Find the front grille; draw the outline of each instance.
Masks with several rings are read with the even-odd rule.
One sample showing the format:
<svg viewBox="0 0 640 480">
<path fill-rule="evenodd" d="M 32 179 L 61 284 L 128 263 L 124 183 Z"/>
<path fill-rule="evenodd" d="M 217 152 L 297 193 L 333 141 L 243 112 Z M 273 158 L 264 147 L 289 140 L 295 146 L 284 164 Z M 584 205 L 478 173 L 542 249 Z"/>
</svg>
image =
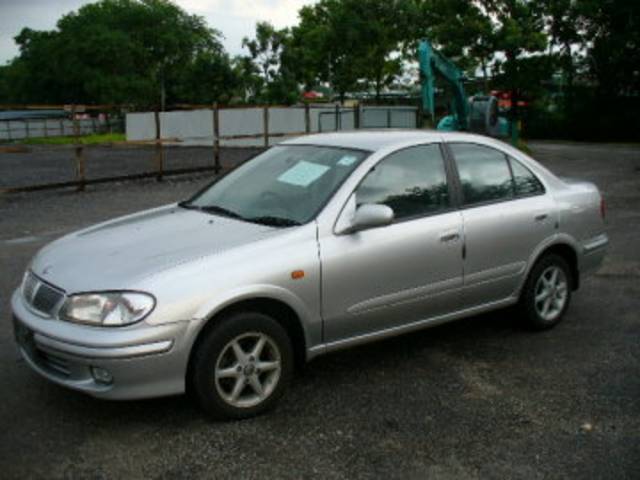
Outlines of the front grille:
<svg viewBox="0 0 640 480">
<path fill-rule="evenodd" d="M 45 315 L 52 316 L 54 310 L 64 297 L 64 292 L 47 283 L 44 282 L 30 272 L 28 272 L 24 281 L 23 288 L 23 294 L 26 301 L 32 308 Z"/>
</svg>

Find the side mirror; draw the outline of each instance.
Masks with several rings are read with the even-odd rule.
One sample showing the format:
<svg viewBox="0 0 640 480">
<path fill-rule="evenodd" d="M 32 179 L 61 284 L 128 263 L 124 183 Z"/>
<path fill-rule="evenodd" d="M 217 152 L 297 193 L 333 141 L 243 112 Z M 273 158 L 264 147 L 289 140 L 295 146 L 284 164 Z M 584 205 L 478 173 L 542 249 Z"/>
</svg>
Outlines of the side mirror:
<svg viewBox="0 0 640 480">
<path fill-rule="evenodd" d="M 345 230 L 339 233 L 353 233 L 371 228 L 384 226 L 392 223 L 394 218 L 394 212 L 390 207 L 380 204 L 364 204 L 358 207 L 350 224 Z"/>
</svg>

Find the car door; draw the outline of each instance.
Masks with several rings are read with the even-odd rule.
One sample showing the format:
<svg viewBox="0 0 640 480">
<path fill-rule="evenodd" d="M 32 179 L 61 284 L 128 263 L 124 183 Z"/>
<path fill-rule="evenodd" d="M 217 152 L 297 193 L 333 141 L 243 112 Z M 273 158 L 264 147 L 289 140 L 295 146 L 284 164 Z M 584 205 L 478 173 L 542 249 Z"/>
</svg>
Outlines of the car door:
<svg viewBox="0 0 640 480">
<path fill-rule="evenodd" d="M 525 272 L 527 264 L 535 248 L 555 232 L 556 224 L 552 198 L 545 193 L 542 183 L 523 165 L 503 152 L 485 145 L 459 142 L 447 144 L 453 158 L 461 189 L 465 252 L 463 307 L 468 308 L 506 299 L 515 293 Z"/>
<path fill-rule="evenodd" d="M 392 225 L 339 235 L 334 232 L 319 239 L 322 274 L 322 307 L 325 343 L 329 343 L 407 324 L 441 314 L 449 310 L 458 302 L 462 281 L 462 222 L 460 212 L 455 209 L 452 200 L 443 153 L 439 143 L 411 147 L 395 152 L 379 162 L 367 174 L 353 193 L 342 214 L 354 213 L 358 205 L 374 203 L 387 205 L 395 211 Z"/>
</svg>

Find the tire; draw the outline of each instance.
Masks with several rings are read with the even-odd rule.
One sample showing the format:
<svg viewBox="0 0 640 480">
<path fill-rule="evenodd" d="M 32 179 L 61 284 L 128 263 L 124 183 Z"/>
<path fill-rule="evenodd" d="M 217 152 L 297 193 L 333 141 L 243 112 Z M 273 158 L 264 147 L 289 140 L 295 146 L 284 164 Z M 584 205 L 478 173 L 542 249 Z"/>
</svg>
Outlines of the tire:
<svg viewBox="0 0 640 480">
<path fill-rule="evenodd" d="M 237 312 L 224 317 L 211 328 L 197 345 L 193 355 L 189 371 L 189 389 L 202 409 L 211 417 L 217 419 L 241 419 L 256 416 L 273 408 L 283 394 L 291 380 L 293 372 L 294 358 L 290 337 L 280 323 L 271 317 L 257 312 Z"/>
<path fill-rule="evenodd" d="M 555 254 L 547 254 L 537 261 L 528 277 L 522 292 L 519 304 L 519 310 L 523 315 L 528 327 L 535 330 L 544 330 L 552 328 L 561 322 L 570 304 L 573 280 L 570 267 L 564 258 Z"/>
</svg>

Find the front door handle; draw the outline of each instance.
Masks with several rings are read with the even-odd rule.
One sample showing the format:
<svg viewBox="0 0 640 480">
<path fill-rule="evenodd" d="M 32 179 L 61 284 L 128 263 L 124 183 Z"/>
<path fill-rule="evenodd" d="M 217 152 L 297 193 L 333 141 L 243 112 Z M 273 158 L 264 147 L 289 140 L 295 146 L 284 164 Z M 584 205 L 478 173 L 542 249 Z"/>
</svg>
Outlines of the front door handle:
<svg viewBox="0 0 640 480">
<path fill-rule="evenodd" d="M 543 214 L 539 214 L 534 217 L 535 221 L 540 222 L 545 220 L 548 218 L 548 214 L 546 213 L 541 213 Z"/>
<path fill-rule="evenodd" d="M 440 235 L 440 241 L 445 242 L 449 242 L 456 241 L 460 238 L 460 234 L 456 231 L 457 232 L 446 232 Z"/>
</svg>

